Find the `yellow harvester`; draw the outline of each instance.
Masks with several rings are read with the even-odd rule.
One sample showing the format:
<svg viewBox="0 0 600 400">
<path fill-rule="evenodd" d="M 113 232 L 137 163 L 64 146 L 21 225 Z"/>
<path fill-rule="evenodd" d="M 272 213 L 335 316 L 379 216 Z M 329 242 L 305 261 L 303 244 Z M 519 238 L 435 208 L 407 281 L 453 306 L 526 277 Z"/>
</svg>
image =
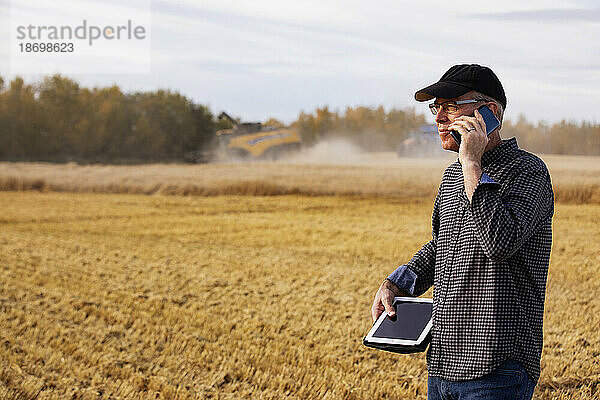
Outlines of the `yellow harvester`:
<svg viewBox="0 0 600 400">
<path fill-rule="evenodd" d="M 290 128 L 278 128 L 266 126 L 259 122 L 247 123 L 240 123 L 231 117 L 227 113 L 223 112 L 218 116 L 219 120 L 226 118 L 233 126 L 233 128 L 220 130 L 216 133 L 220 147 L 225 149 L 227 154 L 237 158 L 248 159 L 275 159 L 279 158 L 283 155 L 300 149 L 301 141 L 300 135 L 294 130 Z"/>
</svg>

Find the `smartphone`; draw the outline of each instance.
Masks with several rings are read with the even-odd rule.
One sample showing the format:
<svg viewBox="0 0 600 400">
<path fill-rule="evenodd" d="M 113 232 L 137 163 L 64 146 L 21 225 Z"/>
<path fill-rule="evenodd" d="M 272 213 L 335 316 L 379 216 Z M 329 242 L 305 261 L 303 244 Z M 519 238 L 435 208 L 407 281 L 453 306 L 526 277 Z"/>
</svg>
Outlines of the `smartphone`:
<svg viewBox="0 0 600 400">
<path fill-rule="evenodd" d="M 484 120 L 486 127 L 486 131 L 487 135 L 488 135 L 497 128 L 500 124 L 500 122 L 490 109 L 485 104 L 477 109 L 481 114 Z M 460 147 L 461 139 L 460 133 L 453 129 L 450 134 L 454 139 Z"/>
</svg>

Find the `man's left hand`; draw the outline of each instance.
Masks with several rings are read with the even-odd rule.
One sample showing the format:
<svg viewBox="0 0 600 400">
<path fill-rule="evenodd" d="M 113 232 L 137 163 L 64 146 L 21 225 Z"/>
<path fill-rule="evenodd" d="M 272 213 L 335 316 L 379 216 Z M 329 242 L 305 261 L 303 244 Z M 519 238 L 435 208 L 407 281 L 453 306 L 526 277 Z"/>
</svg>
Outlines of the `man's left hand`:
<svg viewBox="0 0 600 400">
<path fill-rule="evenodd" d="M 485 122 L 479 111 L 475 110 L 474 117 L 466 116 L 461 116 L 455 119 L 448 127 L 449 130 L 457 130 L 461 135 L 461 143 L 459 149 L 459 160 L 463 166 L 474 163 L 478 165 L 481 163 L 481 159 L 489 140 L 487 135 Z"/>
<path fill-rule="evenodd" d="M 461 144 L 459 148 L 459 160 L 462 166 L 466 196 L 470 202 L 476 187 L 482 174 L 481 159 L 489 141 L 486 132 L 486 125 L 480 113 L 476 109 L 475 117 L 463 116 L 456 118 L 447 128 L 457 130 L 461 135 Z"/>
</svg>

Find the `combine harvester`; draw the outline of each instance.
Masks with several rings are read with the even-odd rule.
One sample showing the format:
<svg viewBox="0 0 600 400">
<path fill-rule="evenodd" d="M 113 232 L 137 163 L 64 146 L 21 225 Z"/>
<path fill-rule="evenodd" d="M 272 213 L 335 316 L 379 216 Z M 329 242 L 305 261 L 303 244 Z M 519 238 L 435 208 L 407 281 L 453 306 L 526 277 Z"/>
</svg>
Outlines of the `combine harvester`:
<svg viewBox="0 0 600 400">
<path fill-rule="evenodd" d="M 397 149 L 397 155 L 400 157 L 422 157 L 441 156 L 446 154 L 440 144 L 437 125 L 423 125 L 409 132 L 408 138 L 403 141 Z"/>
<path fill-rule="evenodd" d="M 223 129 L 216 132 L 217 146 L 215 152 L 201 152 L 197 151 L 188 153 L 186 157 L 188 162 L 199 163 L 214 161 L 228 161 L 277 160 L 289 154 L 300 150 L 301 144 L 301 137 L 295 130 L 288 128 L 278 128 L 264 125 L 260 122 L 240 123 L 223 111 L 218 117 L 219 120 L 225 119 L 230 122 L 233 127 L 229 129 Z"/>
</svg>

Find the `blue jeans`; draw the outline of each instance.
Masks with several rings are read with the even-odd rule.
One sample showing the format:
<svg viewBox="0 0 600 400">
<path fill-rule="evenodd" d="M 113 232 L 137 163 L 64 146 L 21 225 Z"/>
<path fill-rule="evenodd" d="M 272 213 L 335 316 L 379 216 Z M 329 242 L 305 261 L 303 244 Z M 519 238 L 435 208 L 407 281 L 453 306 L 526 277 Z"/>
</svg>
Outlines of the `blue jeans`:
<svg viewBox="0 0 600 400">
<path fill-rule="evenodd" d="M 530 380 L 523 367 L 520 363 L 512 360 L 507 360 L 496 369 L 488 374 L 476 379 L 465 381 L 450 381 L 439 377 L 431 376 L 428 377 L 428 400 L 498 400 L 502 399 L 511 400 L 530 400 L 534 393 L 535 383 Z"/>
</svg>

